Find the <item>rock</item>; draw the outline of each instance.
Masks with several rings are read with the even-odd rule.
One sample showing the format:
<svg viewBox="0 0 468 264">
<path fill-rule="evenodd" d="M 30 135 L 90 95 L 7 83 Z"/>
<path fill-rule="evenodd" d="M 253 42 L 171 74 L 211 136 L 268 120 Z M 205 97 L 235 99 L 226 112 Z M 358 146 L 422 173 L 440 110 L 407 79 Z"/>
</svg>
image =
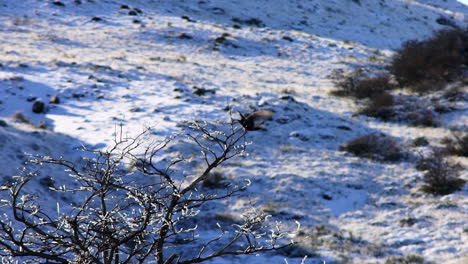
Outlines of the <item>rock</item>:
<svg viewBox="0 0 468 264">
<path fill-rule="evenodd" d="M 266 25 L 260 19 L 254 18 L 246 19 L 242 19 L 235 17 L 231 19 L 231 20 L 236 23 L 244 24 L 252 26 L 260 27 L 264 27 Z"/>
<path fill-rule="evenodd" d="M 49 102 L 51 104 L 59 104 L 60 102 L 60 100 L 58 96 L 56 95 L 54 95 L 50 97 Z"/>
<path fill-rule="evenodd" d="M 184 15 L 182 15 L 181 18 L 182 19 L 186 20 L 188 22 L 192 22 L 192 23 L 196 22 L 196 21 L 192 19 L 188 16 Z"/>
<path fill-rule="evenodd" d="M 226 13 L 224 9 L 217 7 L 213 7 L 212 9 L 211 7 L 211 12 L 214 14 L 218 15 L 222 15 Z"/>
<path fill-rule="evenodd" d="M 7 127 L 8 125 L 6 121 L 0 119 L 0 127 Z"/>
<path fill-rule="evenodd" d="M 65 4 L 60 1 L 54 1 L 53 4 L 57 6 L 65 7 Z"/>
<path fill-rule="evenodd" d="M 45 103 L 39 100 L 37 101 L 35 101 L 32 106 L 32 111 L 35 113 L 43 113 L 45 110 Z"/>
<path fill-rule="evenodd" d="M 80 99 L 80 98 L 85 97 L 85 95 L 80 93 L 73 93 L 72 96 L 73 98 Z"/>
<path fill-rule="evenodd" d="M 28 102 L 32 102 L 36 100 L 38 98 L 34 96 L 30 96 L 25 100 Z"/>
<path fill-rule="evenodd" d="M 180 39 L 192 39 L 193 37 L 188 34 L 184 33 L 181 33 L 179 36 Z"/>
<path fill-rule="evenodd" d="M 303 141 L 307 141 L 310 139 L 307 136 L 302 133 L 298 131 L 294 131 L 289 134 L 289 137 L 301 139 L 299 140 Z"/>
<path fill-rule="evenodd" d="M 211 89 L 207 89 L 198 87 L 192 87 L 196 90 L 193 93 L 198 96 L 202 96 L 208 93 L 215 94 L 216 94 L 216 91 Z"/>
<path fill-rule="evenodd" d="M 285 95 L 278 98 L 281 100 L 284 100 L 292 102 L 297 102 L 294 98 L 293 96 L 289 95 Z"/>
<path fill-rule="evenodd" d="M 128 111 L 133 112 L 142 112 L 146 111 L 142 108 L 138 107 L 133 107 L 135 108 L 132 108 Z"/>
<path fill-rule="evenodd" d="M 437 18 L 436 21 L 439 24 L 445 26 L 454 27 L 452 28 L 457 28 L 457 24 L 452 20 L 448 18 L 444 17 L 440 16 L 442 17 Z"/>
<path fill-rule="evenodd" d="M 344 125 L 340 125 L 335 128 L 342 130 L 350 131 L 353 130 L 349 127 Z"/>
<path fill-rule="evenodd" d="M 132 9 L 138 13 L 138 14 L 142 14 L 144 12 L 140 9 L 138 8 L 134 8 Z"/>
</svg>

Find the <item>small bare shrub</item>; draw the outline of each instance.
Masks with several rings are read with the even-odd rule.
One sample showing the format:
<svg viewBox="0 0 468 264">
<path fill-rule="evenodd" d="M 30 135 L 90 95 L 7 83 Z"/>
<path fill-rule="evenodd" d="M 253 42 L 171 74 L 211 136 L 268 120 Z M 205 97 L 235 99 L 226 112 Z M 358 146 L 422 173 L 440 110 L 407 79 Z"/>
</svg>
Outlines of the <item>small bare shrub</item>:
<svg viewBox="0 0 468 264">
<path fill-rule="evenodd" d="M 364 108 L 360 110 L 360 113 L 368 116 L 378 118 L 383 120 L 388 121 L 394 118 L 395 114 L 394 106 L 395 102 L 394 96 L 386 92 L 375 96 L 369 99 L 369 101 Z"/>
<path fill-rule="evenodd" d="M 407 256 L 393 256 L 387 259 L 384 264 L 435 264 L 432 262 L 426 261 L 423 257 L 415 255 L 409 255 Z"/>
<path fill-rule="evenodd" d="M 412 142 L 412 146 L 416 147 L 425 146 L 429 145 L 429 142 L 426 137 L 422 136 L 423 137 L 418 137 L 413 140 Z"/>
<path fill-rule="evenodd" d="M 446 144 L 445 145 L 445 151 L 449 154 L 459 156 L 468 157 L 468 132 L 454 132 L 451 137 L 444 138 L 442 143 Z"/>
<path fill-rule="evenodd" d="M 339 96 L 348 96 L 358 98 L 358 99 L 369 98 L 383 93 L 394 88 L 394 84 L 391 84 L 389 75 L 382 75 L 370 77 L 361 69 L 357 69 L 349 74 L 339 73 L 335 72 L 332 77 L 335 85 L 338 89 L 331 92 L 332 95 Z"/>
<path fill-rule="evenodd" d="M 406 114 L 406 118 L 409 122 L 409 124 L 413 126 L 433 127 L 437 127 L 441 124 L 437 116 L 433 111 L 426 109 L 420 109 L 418 110 L 412 111 Z"/>
<path fill-rule="evenodd" d="M 446 83 L 454 80 L 462 75 L 462 67 L 468 65 L 468 28 L 464 29 L 456 28 L 457 29 L 442 30 L 438 32 L 432 37 L 426 40 L 421 41 L 413 40 L 404 43 L 402 47 L 393 57 L 389 69 L 401 86 L 407 86 L 411 89 L 415 89 L 420 93 L 429 92 L 439 87 L 440 82 Z"/>
<path fill-rule="evenodd" d="M 459 171 L 463 168 L 458 164 L 454 164 L 448 160 L 443 151 L 436 149 L 430 155 L 421 159 L 417 164 L 416 168 L 425 171 L 424 178 L 424 186 L 420 189 L 424 192 L 439 195 L 447 195 L 463 188 L 465 180 L 459 178 Z"/>
<path fill-rule="evenodd" d="M 346 151 L 353 154 L 357 156 L 383 161 L 396 161 L 400 160 L 404 158 L 405 154 L 401 147 L 395 139 L 384 135 L 379 135 L 372 133 L 354 139 L 339 147 L 341 151 Z"/>
<path fill-rule="evenodd" d="M 15 122 L 21 123 L 25 123 L 30 124 L 31 122 L 29 118 L 25 116 L 22 112 L 17 112 L 11 116 L 11 119 Z"/>
<path fill-rule="evenodd" d="M 386 121 L 403 122 L 413 126 L 423 126 L 436 127 L 440 125 L 439 115 L 434 111 L 430 109 L 431 107 L 430 103 L 424 101 L 413 97 L 415 96 L 407 96 L 403 95 L 395 96 L 388 93 L 383 93 L 383 94 L 370 98 L 366 103 L 365 107 L 360 110 L 359 113 Z"/>
<path fill-rule="evenodd" d="M 329 250 L 337 254 L 337 258 L 342 258 L 338 263 L 354 263 L 345 257 L 355 254 L 377 257 L 385 254 L 385 250 L 381 244 L 375 244 L 365 240 L 349 231 L 340 229 L 334 226 L 320 224 L 309 227 L 306 227 L 298 232 L 297 239 L 298 243 L 294 245 L 294 247 L 289 248 L 290 252 L 287 252 L 288 256 L 293 257 L 301 257 L 305 252 L 309 256 L 318 256 L 315 252 L 317 248 Z"/>
</svg>

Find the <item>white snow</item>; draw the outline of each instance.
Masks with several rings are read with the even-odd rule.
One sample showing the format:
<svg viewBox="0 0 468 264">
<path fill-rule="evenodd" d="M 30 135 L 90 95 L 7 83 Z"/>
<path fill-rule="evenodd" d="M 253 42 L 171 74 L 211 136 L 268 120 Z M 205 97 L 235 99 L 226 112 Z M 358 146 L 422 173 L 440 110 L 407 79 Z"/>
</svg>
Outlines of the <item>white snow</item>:
<svg viewBox="0 0 468 264">
<path fill-rule="evenodd" d="M 403 145 L 422 135 L 436 144 L 448 133 L 448 125 L 441 128 L 417 128 L 353 115 L 357 107 L 352 100 L 330 96 L 333 85 L 327 76 L 335 69 L 346 69 L 373 64 L 368 58 L 372 56 L 384 61 L 406 40 L 423 38 L 444 27 L 436 23 L 437 18 L 446 17 L 463 26 L 468 25 L 468 7 L 459 1 L 411 0 L 360 1 L 330 0 L 206 0 L 202 1 L 148 0 L 91 1 L 81 0 L 81 4 L 63 0 L 64 7 L 53 5 L 51 0 L 0 1 L 0 117 L 8 122 L 8 127 L 0 127 L 0 179 L 2 184 L 22 167 L 23 151 L 78 158 L 76 149 L 82 144 L 103 148 L 110 145 L 117 125 L 122 124 L 128 133 L 136 134 L 146 127 L 155 127 L 157 139 L 178 131 L 177 124 L 184 120 L 227 121 L 230 115 L 222 109 L 229 106 L 242 112 L 265 108 L 275 111 L 274 120 L 266 124 L 266 131 L 248 132 L 250 156 L 234 160 L 220 171 L 240 181 L 248 178 L 253 183 L 244 196 L 226 202 L 225 212 L 238 213 L 254 202 L 259 208 L 270 209 L 283 223 L 298 218 L 304 228 L 324 224 L 352 234 L 370 244 L 382 246 L 384 254 L 340 252 L 323 246 L 313 251 L 317 254 L 306 259 L 306 263 L 341 263 L 340 255 L 348 255 L 349 263 L 383 263 L 391 255 L 418 255 L 437 263 L 467 263 L 468 188 L 444 197 L 431 196 L 419 192 L 422 174 L 414 168 L 414 161 L 383 163 L 362 159 L 338 150 L 339 146 L 352 138 L 372 132 L 382 132 L 396 137 Z M 212 263 L 284 263 L 285 256 L 267 254 L 258 256 L 230 257 Z M 44 121 L 52 131 L 44 131 L 27 124 L 14 123 L 10 116 L 21 111 L 34 125 Z M 446 116 L 449 125 L 467 125 L 467 108 Z M 45 101 L 49 108 L 46 114 L 33 114 L 31 107 L 34 98 Z M 119 7 L 123 4 L 141 9 L 143 13 L 133 17 Z M 201 97 L 193 94 L 197 87 L 212 90 Z M 51 95 L 58 95 L 61 101 L 58 105 L 48 104 Z M 262 26 L 248 25 L 244 20 L 258 18 Z M 413 225 L 401 224 L 407 218 L 416 219 Z M 288 258 L 288 263 L 300 263 L 302 258 Z M 228 32 L 222 45 L 215 40 Z M 35 192 L 43 193 L 40 185 Z M 98 16 L 102 21 L 91 21 Z"/>
</svg>

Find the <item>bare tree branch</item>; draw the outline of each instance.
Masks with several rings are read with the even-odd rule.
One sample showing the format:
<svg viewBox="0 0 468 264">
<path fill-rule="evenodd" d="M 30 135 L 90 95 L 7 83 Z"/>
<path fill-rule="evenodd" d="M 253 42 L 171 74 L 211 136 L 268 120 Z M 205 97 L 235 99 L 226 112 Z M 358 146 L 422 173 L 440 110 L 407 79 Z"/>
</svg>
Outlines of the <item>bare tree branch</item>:
<svg viewBox="0 0 468 264">
<path fill-rule="evenodd" d="M 9 200 L 2 200 L 0 206 L 0 256 L 18 257 L 23 260 L 40 260 L 46 263 L 140 263 L 177 264 L 199 263 L 222 256 L 250 254 L 279 249 L 291 243 L 284 240 L 286 233 L 265 224 L 268 220 L 268 216 L 258 211 L 245 215 L 243 224 L 232 225 L 229 230 L 220 230 L 219 236 L 211 239 L 203 239 L 197 236 L 197 225 L 190 221 L 196 217 L 205 204 L 232 197 L 246 189 L 250 183 L 226 186 L 222 192 L 206 193 L 201 190 L 201 183 L 218 167 L 230 159 L 243 154 L 248 144 L 245 139 L 246 131 L 232 119 L 227 128 L 195 122 L 189 124 L 186 132 L 175 135 L 159 142 L 150 142 L 148 137 L 151 132 L 149 128 L 133 137 L 124 134 L 122 125 L 116 128 L 112 146 L 104 150 L 83 149 L 89 154 L 80 162 L 73 162 L 66 159 L 37 155 L 31 157 L 32 165 L 39 166 L 38 170 L 21 175 L 12 186 L 3 190 L 9 190 Z M 39 205 L 42 198 L 28 193 L 26 186 L 32 185 L 43 167 L 59 167 L 65 170 L 72 181 L 67 181 L 61 186 L 49 188 L 50 192 L 77 198 L 73 207 L 59 207 L 54 214 Z M 200 154 L 194 157 L 201 162 L 203 169 L 197 173 L 186 170 L 192 157 L 186 157 L 176 151 L 178 144 L 188 144 Z M 198 248 L 192 255 L 183 251 L 187 246 Z M 74 182 L 75 186 L 70 186 L 69 182 Z"/>
</svg>

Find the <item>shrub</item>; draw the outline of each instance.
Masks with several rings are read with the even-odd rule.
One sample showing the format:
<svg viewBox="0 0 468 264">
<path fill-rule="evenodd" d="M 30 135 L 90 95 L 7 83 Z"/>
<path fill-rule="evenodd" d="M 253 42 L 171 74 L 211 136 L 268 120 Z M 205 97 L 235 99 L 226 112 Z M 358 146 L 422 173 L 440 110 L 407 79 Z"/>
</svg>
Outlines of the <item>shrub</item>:
<svg viewBox="0 0 468 264">
<path fill-rule="evenodd" d="M 458 164 L 455 164 L 449 161 L 441 150 L 436 149 L 427 157 L 423 157 L 417 164 L 416 168 L 425 171 L 424 178 L 424 184 L 421 190 L 427 193 L 439 195 L 446 195 L 461 189 L 465 185 L 465 180 L 459 178 L 458 176 L 459 172 L 462 167 Z"/>
<path fill-rule="evenodd" d="M 298 242 L 293 248 L 290 248 L 291 252 L 288 252 L 290 257 L 301 257 L 301 254 L 307 253 L 308 256 L 315 257 L 319 257 L 315 251 L 317 248 L 324 249 L 330 252 L 334 252 L 338 253 L 336 257 L 337 261 L 332 263 L 354 263 L 345 256 L 351 256 L 357 254 L 376 257 L 384 255 L 386 250 L 382 246 L 381 244 L 376 244 L 369 242 L 347 230 L 344 230 L 334 226 L 321 224 L 305 227 L 299 231 L 296 237 Z"/>
<path fill-rule="evenodd" d="M 410 125 L 414 126 L 433 127 L 438 127 L 440 124 L 440 122 L 437 115 L 432 111 L 427 109 L 417 109 L 406 114 L 405 120 L 406 119 L 407 119 Z"/>
<path fill-rule="evenodd" d="M 419 41 L 413 40 L 406 42 L 397 52 L 393 57 L 389 70 L 395 77 L 400 86 L 408 86 L 411 90 L 412 88 L 421 93 L 428 92 L 432 90 L 440 88 L 440 82 L 444 83 L 449 82 L 461 76 L 463 65 L 468 67 L 468 28 L 464 29 L 456 28 L 457 29 L 442 30 L 438 32 L 432 37 L 426 40 Z"/>
<path fill-rule="evenodd" d="M 403 158 L 405 154 L 400 146 L 394 138 L 388 137 L 384 135 L 376 135 L 375 133 L 371 133 L 354 139 L 340 146 L 340 150 L 349 152 L 357 156 L 383 161 L 397 161 Z"/>
<path fill-rule="evenodd" d="M 412 146 L 416 147 L 425 146 L 429 145 L 429 142 L 426 137 L 422 136 L 423 137 L 418 137 L 413 140 L 412 142 Z"/>
<path fill-rule="evenodd" d="M 415 255 L 409 255 L 407 256 L 393 256 L 387 259 L 384 264 L 435 264 L 432 262 L 426 261 L 423 257 Z"/>
<path fill-rule="evenodd" d="M 385 121 L 405 122 L 413 126 L 425 126 L 436 127 L 440 125 L 440 121 L 437 113 L 429 109 L 429 103 L 423 101 L 413 96 L 404 96 L 406 95 L 395 96 L 388 93 L 384 93 L 377 96 L 373 97 L 366 101 L 366 105 L 359 111 L 359 114 L 363 114 L 372 117 L 378 118 Z"/>
<path fill-rule="evenodd" d="M 386 92 L 375 96 L 369 99 L 367 106 L 360 110 L 360 113 L 368 116 L 378 118 L 387 121 L 392 120 L 395 116 L 395 112 L 394 108 L 395 102 L 394 96 Z"/>
<path fill-rule="evenodd" d="M 459 156 L 468 157 L 468 133 L 466 132 L 461 132 L 459 133 L 455 132 L 454 134 L 453 132 L 451 137 L 444 138 L 442 143 L 446 144 L 445 145 L 445 151 L 449 154 Z"/>
<path fill-rule="evenodd" d="M 381 94 L 386 91 L 390 90 L 394 88 L 390 81 L 390 76 L 386 75 L 382 75 L 371 77 L 369 77 L 362 69 L 358 69 L 347 75 L 340 73 L 335 72 L 332 77 L 335 85 L 338 89 L 331 92 L 332 95 L 339 96 L 347 96 L 354 97 L 359 99 L 368 98 Z"/>
<path fill-rule="evenodd" d="M 14 122 L 23 123 L 31 124 L 31 120 L 27 117 L 21 112 L 17 112 L 11 116 L 11 118 Z"/>
</svg>

